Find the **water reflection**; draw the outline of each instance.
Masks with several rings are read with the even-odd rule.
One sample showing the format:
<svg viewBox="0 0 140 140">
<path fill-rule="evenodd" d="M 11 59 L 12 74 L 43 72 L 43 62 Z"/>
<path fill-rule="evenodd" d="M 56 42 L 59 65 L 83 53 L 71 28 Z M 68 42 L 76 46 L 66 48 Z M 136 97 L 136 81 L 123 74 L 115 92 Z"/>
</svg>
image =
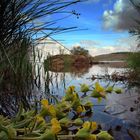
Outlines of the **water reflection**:
<svg viewBox="0 0 140 140">
<path fill-rule="evenodd" d="M 48 98 L 50 102 L 55 103 L 55 99 L 51 96 L 53 96 L 58 99 L 64 96 L 66 88 L 71 85 L 72 85 L 76 86 L 76 90 L 79 91 L 80 84 L 85 83 L 89 85 L 93 85 L 96 81 L 100 81 L 101 85 L 106 86 L 109 84 L 114 84 L 114 82 L 110 81 L 106 79 L 95 79 L 93 82 L 91 78 L 94 75 L 110 75 L 115 72 L 122 73 L 123 73 L 128 69 L 124 67 L 116 67 L 114 69 L 113 65 L 105 64 L 107 65 L 94 65 L 91 67 L 86 67 L 80 68 L 80 67 L 68 69 L 64 69 L 58 70 L 54 69 L 50 71 L 44 72 L 44 68 L 40 68 L 41 76 L 37 81 L 41 84 L 38 84 L 41 86 L 37 87 L 34 87 L 32 92 L 28 95 L 4 95 L 0 96 L 0 108 L 0 112 L 4 114 L 8 112 L 13 114 L 17 111 L 18 105 L 19 100 L 20 100 L 24 103 L 27 108 L 32 104 L 34 104 L 35 101 L 40 100 L 43 98 Z M 140 98 L 139 89 L 136 87 L 128 89 L 126 88 L 126 84 L 120 81 L 121 82 L 116 82 L 115 85 L 123 88 L 124 93 L 120 95 L 116 94 L 108 94 L 107 96 L 107 100 L 101 100 L 103 101 L 99 104 L 97 100 L 93 99 L 94 104 L 94 108 L 93 119 L 99 123 L 101 123 L 103 128 L 106 129 L 114 125 L 116 125 L 120 124 L 134 131 L 138 134 L 140 133 Z"/>
<path fill-rule="evenodd" d="M 107 100 L 103 100 L 99 105 L 96 99 L 93 100 L 94 104 L 94 109 L 96 113 L 93 116 L 94 120 L 95 120 L 100 123 L 102 123 L 105 128 L 112 125 L 118 125 L 117 121 L 118 122 L 125 127 L 126 127 L 133 130 L 134 131 L 138 134 L 140 133 L 139 128 L 140 130 L 140 116 L 139 118 L 140 112 L 140 99 L 139 88 L 135 87 L 128 89 L 125 82 L 119 81 L 115 83 L 115 86 L 120 87 L 123 89 L 123 94 L 108 94 L 107 96 Z M 50 82 L 49 88 L 51 93 L 56 95 L 61 98 L 65 94 L 65 90 L 68 86 L 72 85 L 76 86 L 77 91 L 81 90 L 79 88 L 81 83 L 85 83 L 91 85 L 98 81 L 104 86 L 106 86 L 109 84 L 113 85 L 114 84 L 114 82 L 106 79 L 95 79 L 93 82 L 91 78 L 93 74 L 94 75 L 110 75 L 114 73 L 115 72 L 119 73 L 123 73 L 126 72 L 127 68 L 122 66 L 123 67 L 114 68 L 112 64 L 111 63 L 111 68 L 109 64 L 107 65 L 92 65 L 94 66 L 88 68 L 88 70 L 85 70 L 85 68 L 80 71 L 80 69 L 74 72 L 69 70 L 70 71 L 57 71 L 59 72 L 53 71 L 49 71 L 46 75 L 47 77 L 47 74 L 51 75 L 52 79 L 51 84 Z"/>
</svg>

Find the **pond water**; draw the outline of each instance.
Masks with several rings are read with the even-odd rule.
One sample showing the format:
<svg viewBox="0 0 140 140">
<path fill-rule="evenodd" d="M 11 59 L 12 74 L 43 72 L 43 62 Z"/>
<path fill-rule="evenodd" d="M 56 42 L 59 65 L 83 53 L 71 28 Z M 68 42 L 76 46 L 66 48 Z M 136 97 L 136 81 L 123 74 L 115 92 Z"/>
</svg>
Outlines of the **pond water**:
<svg viewBox="0 0 140 140">
<path fill-rule="evenodd" d="M 122 88 L 123 92 L 122 94 L 114 94 L 116 93 L 107 94 L 107 99 L 104 99 L 99 103 L 97 99 L 92 99 L 92 100 L 94 104 L 94 112 L 91 118 L 96 121 L 100 124 L 101 124 L 102 128 L 106 130 L 113 130 L 113 132 L 116 138 L 116 140 L 125 139 L 127 140 L 132 139 L 127 133 L 127 129 L 132 130 L 136 135 L 140 134 L 140 95 L 139 88 L 135 87 L 128 88 L 127 86 L 127 82 L 120 81 L 116 82 L 111 81 L 103 78 L 91 79 L 92 76 L 101 77 L 105 75 L 110 75 L 114 73 L 119 73 L 121 74 L 127 71 L 127 68 L 123 67 L 123 65 L 120 67 L 116 67 L 113 65 L 107 64 L 104 64 L 100 65 L 94 65 L 89 68 L 83 68 L 79 70 L 75 71 L 67 72 L 64 71 L 60 72 L 61 71 L 57 72 L 50 71 L 46 73 L 45 73 L 43 81 L 46 77 L 50 77 L 50 81 L 47 80 L 46 83 L 48 85 L 45 91 L 47 93 L 45 94 L 50 93 L 54 95 L 58 98 L 60 98 L 64 96 L 66 88 L 72 85 L 76 86 L 76 90 L 80 92 L 80 84 L 87 83 L 85 84 L 92 85 L 98 81 L 101 85 L 105 87 L 109 84 L 111 85 L 115 84 L 115 88 L 116 87 Z M 46 85 L 42 85 L 42 91 Z M 42 94 L 41 97 L 39 98 L 42 98 Z"/>
<path fill-rule="evenodd" d="M 108 84 L 113 85 L 116 87 L 122 88 L 123 92 L 122 94 L 118 94 L 112 93 L 107 94 L 107 99 L 104 99 L 99 103 L 97 99 L 91 99 L 94 104 L 93 113 L 89 120 L 97 121 L 97 123 L 101 124 L 102 129 L 111 131 L 115 137 L 115 140 L 134 140 L 129 135 L 127 130 L 131 131 L 135 136 L 135 134 L 140 135 L 140 90 L 138 87 L 134 87 L 128 88 L 127 83 L 128 82 L 120 81 L 115 82 L 105 78 L 104 75 L 110 75 L 114 73 L 119 73 L 121 74 L 126 72 L 128 69 L 119 62 L 119 65 L 112 63 L 109 64 L 93 65 L 89 67 L 78 68 L 74 68 L 66 71 L 63 70 L 58 72 L 56 71 L 50 71 L 44 72 L 44 68 L 40 68 L 41 76 L 38 82 L 40 82 L 40 86 L 34 90 L 34 92 L 28 95 L 2 95 L 0 98 L 1 99 L 0 104 L 0 112 L 7 115 L 6 113 L 13 114 L 17 111 L 18 105 L 19 100 L 23 101 L 24 105 L 27 106 L 33 103 L 37 100 L 41 100 L 43 98 L 49 98 L 51 103 L 56 101 L 52 98 L 50 98 L 50 94 L 59 99 L 65 95 L 65 91 L 68 87 L 72 85 L 76 86 L 76 90 L 80 92 L 80 84 L 84 83 L 90 85 L 94 85 L 94 83 L 98 81 L 102 86 L 106 87 Z M 93 75 L 98 79 L 92 79 Z M 88 119 L 90 118 L 85 118 Z"/>
</svg>

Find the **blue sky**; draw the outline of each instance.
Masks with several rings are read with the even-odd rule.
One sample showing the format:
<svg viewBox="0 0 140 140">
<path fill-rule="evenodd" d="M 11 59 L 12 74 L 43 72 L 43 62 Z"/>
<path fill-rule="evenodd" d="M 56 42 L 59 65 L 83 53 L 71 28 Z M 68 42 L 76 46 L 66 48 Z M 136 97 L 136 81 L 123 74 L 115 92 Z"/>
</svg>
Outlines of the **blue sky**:
<svg viewBox="0 0 140 140">
<path fill-rule="evenodd" d="M 74 46 L 79 45 L 88 49 L 92 52 L 95 53 L 100 54 L 113 52 L 118 51 L 126 51 L 130 50 L 130 35 L 128 34 L 128 30 L 131 24 L 127 25 L 128 23 L 131 23 L 131 16 L 130 19 L 126 18 L 126 20 L 121 17 L 125 14 L 129 17 L 127 14 L 127 9 L 129 8 L 130 10 L 130 16 L 131 14 L 131 10 L 134 14 L 134 10 L 128 0 L 88 0 L 90 1 L 86 2 L 79 3 L 68 8 L 66 9 L 69 11 L 76 10 L 76 12 L 81 14 L 79 18 L 77 20 L 76 16 L 72 16 L 66 19 L 60 21 L 56 24 L 59 26 L 69 27 L 76 26 L 80 29 L 85 29 L 83 30 L 82 30 L 55 35 L 53 37 L 65 45 L 66 47 L 71 48 Z M 64 14 L 57 14 L 52 17 L 56 19 L 65 16 Z M 133 39 L 131 36 L 131 43 Z M 127 26 L 124 28 L 124 24 Z M 122 23 L 126 21 L 128 22 Z"/>
</svg>

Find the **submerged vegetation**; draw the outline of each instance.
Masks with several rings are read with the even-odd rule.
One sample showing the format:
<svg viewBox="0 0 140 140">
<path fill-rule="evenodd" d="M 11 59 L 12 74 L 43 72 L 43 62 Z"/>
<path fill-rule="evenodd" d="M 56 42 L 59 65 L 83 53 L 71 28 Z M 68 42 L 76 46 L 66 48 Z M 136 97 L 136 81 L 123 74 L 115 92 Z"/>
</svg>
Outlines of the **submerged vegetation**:
<svg viewBox="0 0 140 140">
<path fill-rule="evenodd" d="M 63 139 L 67 140 L 73 138 L 71 139 L 82 140 L 113 140 L 114 138 L 106 131 L 101 130 L 101 129 L 96 122 L 92 121 L 87 121 L 86 122 L 85 117 L 90 117 L 90 116 L 93 112 L 93 104 L 90 100 L 91 97 L 96 98 L 100 101 L 102 98 L 106 98 L 106 93 L 109 92 L 109 93 L 115 91 L 117 94 L 121 92 L 120 90 L 116 90 L 112 87 L 103 88 L 97 81 L 93 87 L 91 87 L 85 84 L 81 84 L 81 89 L 79 93 L 76 91 L 75 86 L 71 86 L 66 90 L 66 94 L 65 95 L 61 100 L 57 100 L 55 104 L 50 104 L 47 99 L 43 99 L 41 102 L 41 107 L 38 111 L 34 108 L 31 110 L 25 111 L 21 103 L 19 111 L 16 116 L 10 119 L 6 117 L 0 116 L 0 139 L 7 140 L 30 140 L 55 140 L 59 139 L 59 140 Z M 80 96 L 84 94 L 88 95 L 86 96 Z"/>
</svg>

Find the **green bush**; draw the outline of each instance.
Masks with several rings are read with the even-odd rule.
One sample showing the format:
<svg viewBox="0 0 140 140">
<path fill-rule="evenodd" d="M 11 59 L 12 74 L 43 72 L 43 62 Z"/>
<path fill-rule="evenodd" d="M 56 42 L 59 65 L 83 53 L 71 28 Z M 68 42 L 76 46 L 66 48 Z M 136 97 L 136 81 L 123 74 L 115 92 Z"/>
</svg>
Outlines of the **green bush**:
<svg viewBox="0 0 140 140">
<path fill-rule="evenodd" d="M 128 65 L 132 70 L 139 71 L 140 69 L 140 52 L 133 52 L 135 53 L 131 53 L 129 56 L 128 61 Z"/>
</svg>

